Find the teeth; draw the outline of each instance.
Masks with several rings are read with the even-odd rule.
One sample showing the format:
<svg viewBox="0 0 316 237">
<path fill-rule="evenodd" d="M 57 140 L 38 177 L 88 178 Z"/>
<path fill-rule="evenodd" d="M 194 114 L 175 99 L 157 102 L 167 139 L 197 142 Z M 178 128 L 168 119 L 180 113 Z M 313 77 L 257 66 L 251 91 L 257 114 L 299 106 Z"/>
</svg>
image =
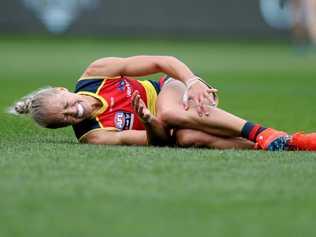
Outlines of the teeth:
<svg viewBox="0 0 316 237">
<path fill-rule="evenodd" d="M 82 105 L 81 104 L 77 104 L 77 115 L 80 119 L 82 117 L 84 113 L 84 109 Z"/>
</svg>

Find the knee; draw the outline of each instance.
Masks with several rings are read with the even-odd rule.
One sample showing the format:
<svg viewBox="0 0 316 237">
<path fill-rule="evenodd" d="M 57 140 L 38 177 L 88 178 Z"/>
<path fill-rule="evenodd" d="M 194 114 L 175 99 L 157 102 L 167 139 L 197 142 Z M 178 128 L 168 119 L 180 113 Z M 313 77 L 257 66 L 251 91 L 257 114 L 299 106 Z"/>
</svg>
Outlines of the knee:
<svg viewBox="0 0 316 237">
<path fill-rule="evenodd" d="M 169 108 L 164 108 L 159 110 L 158 113 L 158 117 L 162 122 L 168 126 L 184 126 L 185 120 L 185 116 L 183 116 L 185 111 L 173 110 Z"/>
<path fill-rule="evenodd" d="M 192 133 L 192 130 L 186 129 L 180 129 L 175 131 L 175 136 L 176 144 L 181 147 L 185 147 L 196 146 L 197 144 L 197 142 L 195 138 Z"/>
</svg>

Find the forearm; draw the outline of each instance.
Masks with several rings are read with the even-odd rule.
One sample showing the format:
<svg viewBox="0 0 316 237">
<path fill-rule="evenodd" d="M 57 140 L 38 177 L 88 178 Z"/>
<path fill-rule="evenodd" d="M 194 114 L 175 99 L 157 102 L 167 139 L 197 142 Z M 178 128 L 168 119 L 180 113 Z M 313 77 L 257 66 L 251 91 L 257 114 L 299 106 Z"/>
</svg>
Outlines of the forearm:
<svg viewBox="0 0 316 237">
<path fill-rule="evenodd" d="M 123 75 L 126 76 L 136 76 L 134 77 L 144 76 L 156 73 L 164 73 L 174 78 L 182 81 L 185 83 L 190 79 L 194 77 L 193 72 L 182 62 L 176 58 L 171 56 L 133 56 L 135 57 L 121 58 L 104 58 L 97 60 L 90 65 L 86 70 L 83 76 L 107 76 L 111 77 Z"/>
<path fill-rule="evenodd" d="M 146 131 L 142 130 L 135 130 L 113 131 L 108 131 L 103 129 L 99 129 L 94 131 L 93 131 L 84 136 L 80 141 L 82 143 L 96 144 L 103 145 L 146 145 L 148 144 Z"/>
<path fill-rule="evenodd" d="M 118 132 L 120 136 L 119 143 L 121 145 L 138 145 L 143 146 L 148 145 L 148 141 L 146 131 L 140 130 L 125 130 L 121 132 Z"/>
<path fill-rule="evenodd" d="M 183 81 L 184 83 L 193 77 L 195 77 L 193 73 L 186 64 L 174 57 L 170 56 L 137 56 L 131 57 L 126 59 L 126 66 L 124 71 L 125 75 L 130 76 L 139 76 L 144 71 L 143 77 L 149 74 L 158 73 L 163 73 L 168 75 L 176 79 Z M 148 65 L 149 71 L 144 70 Z M 139 71 L 135 70 L 135 69 L 139 68 Z"/>
</svg>

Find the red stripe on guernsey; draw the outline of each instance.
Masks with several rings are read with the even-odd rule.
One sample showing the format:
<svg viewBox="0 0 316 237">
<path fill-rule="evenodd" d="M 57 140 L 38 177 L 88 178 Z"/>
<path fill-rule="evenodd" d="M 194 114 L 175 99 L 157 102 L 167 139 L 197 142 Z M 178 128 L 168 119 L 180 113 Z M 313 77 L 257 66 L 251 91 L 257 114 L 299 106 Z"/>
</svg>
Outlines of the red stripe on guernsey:
<svg viewBox="0 0 316 237">
<path fill-rule="evenodd" d="M 251 131 L 249 135 L 249 140 L 254 141 L 255 141 L 256 135 L 261 126 L 257 124 L 256 124 Z"/>
<path fill-rule="evenodd" d="M 131 97 L 134 91 L 138 89 L 140 96 L 147 106 L 147 99 L 146 92 L 143 86 L 136 80 L 131 78 L 125 77 L 120 77 L 122 78 L 108 79 L 107 78 L 101 89 L 99 90 L 98 95 L 104 98 L 108 102 L 108 107 L 105 112 L 97 116 L 98 120 L 102 125 L 104 127 L 114 127 L 120 130 L 134 129 L 137 130 L 143 130 L 145 129 L 138 117 L 134 112 L 131 103 Z"/>
<path fill-rule="evenodd" d="M 167 79 L 169 77 L 165 76 L 162 76 L 159 80 L 158 82 L 160 87 L 161 89 Z"/>
</svg>

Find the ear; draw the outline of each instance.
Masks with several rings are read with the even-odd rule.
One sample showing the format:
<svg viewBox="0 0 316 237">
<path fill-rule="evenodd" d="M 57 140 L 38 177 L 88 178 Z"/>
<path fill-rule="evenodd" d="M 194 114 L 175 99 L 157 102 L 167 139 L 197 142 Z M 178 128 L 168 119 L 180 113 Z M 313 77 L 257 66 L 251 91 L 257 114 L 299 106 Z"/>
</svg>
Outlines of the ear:
<svg viewBox="0 0 316 237">
<path fill-rule="evenodd" d="M 63 91 L 68 91 L 68 89 L 63 87 L 57 87 L 54 89 L 58 90 Z"/>
</svg>

